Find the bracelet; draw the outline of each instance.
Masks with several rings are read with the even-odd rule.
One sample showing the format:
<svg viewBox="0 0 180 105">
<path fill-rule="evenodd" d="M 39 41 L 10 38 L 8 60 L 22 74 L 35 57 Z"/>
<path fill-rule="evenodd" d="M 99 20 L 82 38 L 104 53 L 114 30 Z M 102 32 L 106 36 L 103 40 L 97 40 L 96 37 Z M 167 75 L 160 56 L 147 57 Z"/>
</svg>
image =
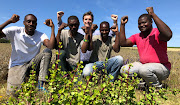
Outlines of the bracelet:
<svg viewBox="0 0 180 105">
<path fill-rule="evenodd" d="M 84 42 L 89 42 L 89 40 L 85 39 L 84 38 Z"/>
</svg>

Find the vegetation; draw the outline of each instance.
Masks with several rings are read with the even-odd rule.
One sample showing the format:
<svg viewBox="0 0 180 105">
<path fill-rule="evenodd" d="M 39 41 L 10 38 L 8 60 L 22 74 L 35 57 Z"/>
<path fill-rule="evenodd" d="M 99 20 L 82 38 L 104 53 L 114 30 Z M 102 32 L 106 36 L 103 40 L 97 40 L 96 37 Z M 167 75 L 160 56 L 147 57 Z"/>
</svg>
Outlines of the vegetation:
<svg viewBox="0 0 180 105">
<path fill-rule="evenodd" d="M 123 104 L 133 104 L 131 105 L 138 104 L 168 104 L 180 104 L 178 99 L 180 95 L 179 94 L 179 81 L 178 77 L 180 72 L 178 71 L 180 67 L 178 65 L 180 58 L 177 52 L 168 51 L 169 59 L 172 65 L 171 73 L 169 77 L 164 83 L 165 89 L 160 89 L 158 90 L 152 87 L 147 90 L 149 91 L 137 90 L 137 85 L 140 79 L 136 78 L 129 79 L 128 75 L 119 76 L 117 81 L 113 82 L 115 83 L 108 82 L 114 77 L 105 75 L 106 70 L 104 70 L 100 73 L 93 73 L 92 76 L 86 78 L 79 82 L 79 75 L 82 71 L 81 72 L 82 65 L 78 63 L 78 68 L 72 72 L 64 72 L 59 69 L 56 65 L 59 61 L 55 61 L 55 50 L 52 62 L 52 66 L 49 70 L 51 75 L 49 77 L 49 82 L 46 86 L 48 91 L 47 93 L 40 92 L 35 88 L 37 84 L 36 81 L 35 72 L 33 69 L 31 72 L 30 78 L 28 82 L 22 84 L 22 90 L 18 91 L 19 95 L 18 99 L 12 97 L 10 98 L 5 95 L 6 83 L 2 81 L 0 89 L 0 101 L 5 104 L 18 104 L 16 103 L 23 104 Z M 136 49 L 130 48 L 122 48 L 119 54 L 125 59 L 125 63 L 130 62 L 138 61 L 139 57 Z M 1 71 L 6 71 L 8 63 L 4 66 L 2 66 L 2 62 L 8 62 L 10 58 L 4 59 L 4 55 L 8 55 L 6 58 L 10 56 L 10 44 L 1 44 L 3 52 L 7 51 L 8 52 L 3 55 L 1 51 L 0 54 L 1 54 L 0 63 Z M 118 54 L 113 52 L 112 55 L 113 56 Z M 1 76 L 3 80 L 5 76 Z M 9 48 L 9 50 L 6 49 Z"/>
</svg>

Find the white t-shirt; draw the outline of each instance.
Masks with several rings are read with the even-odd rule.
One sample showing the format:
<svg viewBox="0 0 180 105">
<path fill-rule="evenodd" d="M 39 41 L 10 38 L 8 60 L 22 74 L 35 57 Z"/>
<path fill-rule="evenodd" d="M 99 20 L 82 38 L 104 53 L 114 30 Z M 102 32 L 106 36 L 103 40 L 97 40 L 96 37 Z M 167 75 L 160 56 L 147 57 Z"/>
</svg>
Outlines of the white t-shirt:
<svg viewBox="0 0 180 105">
<path fill-rule="evenodd" d="M 14 67 L 12 66 L 23 65 L 25 63 L 26 63 L 36 56 L 40 51 L 41 45 L 45 39 L 48 39 L 47 35 L 38 31 L 35 30 L 35 31 L 34 35 L 31 36 L 26 34 L 25 32 L 25 28 L 23 27 L 19 27 L 13 26 L 5 29 L 3 29 L 3 33 L 6 35 L 6 39 L 10 40 L 12 48 L 11 57 L 9 63 L 9 68 Z"/>
</svg>

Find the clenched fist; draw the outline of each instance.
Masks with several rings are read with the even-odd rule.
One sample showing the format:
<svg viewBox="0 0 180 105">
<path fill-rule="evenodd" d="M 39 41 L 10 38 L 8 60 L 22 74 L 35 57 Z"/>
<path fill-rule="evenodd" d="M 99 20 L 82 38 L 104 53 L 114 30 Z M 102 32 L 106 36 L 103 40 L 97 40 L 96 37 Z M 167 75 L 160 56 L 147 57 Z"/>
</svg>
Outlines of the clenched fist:
<svg viewBox="0 0 180 105">
<path fill-rule="evenodd" d="M 123 25 L 127 23 L 128 21 L 128 16 L 123 16 L 121 19 L 121 24 Z"/>
<path fill-rule="evenodd" d="M 13 15 L 10 20 L 11 20 L 12 23 L 17 23 L 15 22 L 19 21 L 19 17 L 20 19 L 19 15 L 13 14 Z"/>
<path fill-rule="evenodd" d="M 153 7 L 147 7 L 146 10 L 150 16 L 151 15 L 154 13 Z"/>
<path fill-rule="evenodd" d="M 54 25 L 51 19 L 46 19 L 44 23 L 46 25 L 50 27 L 54 27 Z"/>
<path fill-rule="evenodd" d="M 57 13 L 57 17 L 58 21 L 60 21 L 62 16 L 64 15 L 64 12 L 62 11 L 58 11 Z"/>
</svg>

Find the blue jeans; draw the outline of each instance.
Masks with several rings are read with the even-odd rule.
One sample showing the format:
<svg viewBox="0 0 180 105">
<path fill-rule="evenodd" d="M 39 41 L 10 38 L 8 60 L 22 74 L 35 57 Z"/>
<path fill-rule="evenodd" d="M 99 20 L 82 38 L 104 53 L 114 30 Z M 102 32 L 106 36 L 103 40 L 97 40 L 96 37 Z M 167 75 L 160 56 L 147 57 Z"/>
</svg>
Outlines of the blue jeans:
<svg viewBox="0 0 180 105">
<path fill-rule="evenodd" d="M 110 81 L 113 82 L 114 82 L 117 77 L 119 73 L 119 71 L 123 64 L 123 58 L 120 56 L 117 56 L 113 57 L 109 59 L 108 60 L 106 64 L 104 61 L 98 61 L 94 63 L 85 64 L 87 65 L 84 67 L 82 75 L 86 77 L 86 76 L 90 76 L 93 71 L 93 67 L 95 64 L 97 69 L 96 71 L 102 70 L 103 69 L 107 70 L 107 74 L 111 75 L 115 78 Z M 102 65 L 104 64 L 107 66 Z"/>
</svg>

